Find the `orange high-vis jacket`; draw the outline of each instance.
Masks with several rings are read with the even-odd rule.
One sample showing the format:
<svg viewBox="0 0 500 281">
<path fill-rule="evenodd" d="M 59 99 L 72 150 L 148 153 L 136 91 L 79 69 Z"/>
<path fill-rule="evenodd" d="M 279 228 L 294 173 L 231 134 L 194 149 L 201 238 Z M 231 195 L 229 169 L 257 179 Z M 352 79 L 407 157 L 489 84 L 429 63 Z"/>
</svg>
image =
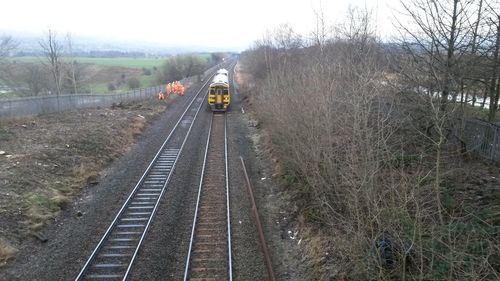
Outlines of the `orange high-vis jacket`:
<svg viewBox="0 0 500 281">
<path fill-rule="evenodd" d="M 179 94 L 180 90 L 180 84 L 177 80 L 174 84 L 174 92 L 178 94 Z"/>
<path fill-rule="evenodd" d="M 166 86 L 166 91 L 169 95 L 171 93 L 172 89 L 171 85 L 170 84 L 169 82 Z"/>
<path fill-rule="evenodd" d="M 164 92 L 159 92 L 158 97 L 159 100 L 164 100 L 165 98 L 164 94 L 162 93 Z"/>
</svg>

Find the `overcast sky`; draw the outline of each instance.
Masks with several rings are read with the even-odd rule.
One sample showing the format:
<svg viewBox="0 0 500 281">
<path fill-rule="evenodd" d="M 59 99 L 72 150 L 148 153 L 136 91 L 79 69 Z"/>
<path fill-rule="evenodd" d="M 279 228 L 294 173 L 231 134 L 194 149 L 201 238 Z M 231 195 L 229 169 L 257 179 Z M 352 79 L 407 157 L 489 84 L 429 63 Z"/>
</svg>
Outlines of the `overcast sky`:
<svg viewBox="0 0 500 281">
<path fill-rule="evenodd" d="M 50 28 L 61 34 L 70 33 L 74 36 L 87 36 L 105 39 L 150 42 L 165 45 L 188 45 L 230 48 L 241 50 L 251 45 L 256 39 L 261 39 L 267 30 L 271 30 L 280 24 L 286 23 L 302 34 L 307 34 L 314 30 L 315 22 L 315 13 L 321 6 L 329 24 L 340 22 L 344 17 L 349 6 L 367 7 L 373 11 L 379 33 L 384 36 L 394 33 L 391 22 L 394 7 L 398 9 L 400 0 L 246 0 L 162 0 L 143 0 L 139 1 L 119 0 L 85 0 L 81 1 L 63 0 L 4 0 L 2 4 L 2 14 L 0 18 L 0 30 L 9 31 L 14 38 L 17 31 L 41 35 Z"/>
</svg>

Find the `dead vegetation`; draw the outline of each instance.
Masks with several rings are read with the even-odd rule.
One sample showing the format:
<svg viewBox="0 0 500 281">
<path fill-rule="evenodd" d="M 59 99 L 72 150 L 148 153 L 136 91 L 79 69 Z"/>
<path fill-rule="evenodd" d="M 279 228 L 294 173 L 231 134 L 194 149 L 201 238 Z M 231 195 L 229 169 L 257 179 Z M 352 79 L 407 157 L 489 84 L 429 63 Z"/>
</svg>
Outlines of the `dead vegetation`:
<svg viewBox="0 0 500 281">
<path fill-rule="evenodd" d="M 0 240 L 0 267 L 5 264 L 8 260 L 14 256 L 17 250 L 5 241 L 1 239 Z"/>
<path fill-rule="evenodd" d="M 296 216 L 308 234 L 304 243 L 305 261 L 315 269 L 316 279 L 323 280 L 494 280 L 500 278 L 500 262 L 498 233 L 499 169 L 497 165 L 486 163 L 470 155 L 463 155 L 449 141 L 449 127 L 454 117 L 453 104 L 442 112 L 437 99 L 411 99 L 399 88 L 391 85 L 403 85 L 402 75 L 386 80 L 391 70 L 388 54 L 369 28 L 369 13 L 353 10 L 349 21 L 331 37 L 318 31 L 315 42 L 305 42 L 285 25 L 243 55 L 244 80 L 240 80 L 240 90 L 269 140 L 269 149 L 277 160 L 277 173 L 293 195 L 293 203 L 299 207 Z"/>
<path fill-rule="evenodd" d="M 0 226 L 0 264 L 15 254 L 15 248 L 32 235 L 39 236 L 39 231 L 57 215 L 59 211 L 79 193 L 83 187 L 96 185 L 101 172 L 110 162 L 124 154 L 135 140 L 142 132 L 147 122 L 154 119 L 156 115 L 165 110 L 165 106 L 154 100 L 138 104 L 122 105 L 109 109 L 96 109 L 50 114 L 35 117 L 0 121 L 0 150 L 5 151 L 0 157 Z"/>
</svg>

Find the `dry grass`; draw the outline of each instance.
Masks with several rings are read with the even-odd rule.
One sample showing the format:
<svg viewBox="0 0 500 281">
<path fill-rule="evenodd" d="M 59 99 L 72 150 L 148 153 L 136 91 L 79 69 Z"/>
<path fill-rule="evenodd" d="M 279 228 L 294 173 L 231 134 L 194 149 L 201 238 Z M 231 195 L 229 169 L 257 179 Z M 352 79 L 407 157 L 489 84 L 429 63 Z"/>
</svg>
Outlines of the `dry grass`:
<svg viewBox="0 0 500 281">
<path fill-rule="evenodd" d="M 261 65 L 266 77 L 249 82 L 248 76 L 240 82 L 240 93 L 245 94 L 247 103 L 258 120 L 268 147 L 276 161 L 275 175 L 281 177 L 300 209 L 298 219 L 310 235 L 304 246 L 307 261 L 321 280 L 433 280 L 480 279 L 493 280 L 499 276 L 500 256 L 493 254 L 499 248 L 500 242 L 495 236 L 499 226 L 494 224 L 496 210 L 490 206 L 483 215 L 449 185 L 462 186 L 469 180 L 451 176 L 459 169 L 473 167 L 444 146 L 442 133 L 425 136 L 425 125 L 408 117 L 416 112 L 425 116 L 431 114 L 430 105 L 425 103 L 402 107 L 399 92 L 382 82 L 387 75 L 376 42 L 362 41 L 333 42 L 321 47 L 315 46 L 308 49 L 287 49 L 280 45 L 257 48 L 246 57 L 244 70 L 249 72 Z M 484 172 L 487 163 L 480 168 L 486 177 L 500 173 L 498 166 Z"/>
<path fill-rule="evenodd" d="M 1 121 L 0 146 L 7 154 L 0 156 L 0 180 L 2 184 L 0 191 L 0 203 L 3 212 L 0 221 L 2 228 L 0 235 L 9 240 L 21 243 L 26 237 L 38 232 L 58 214 L 61 209 L 77 195 L 84 186 L 90 186 L 98 181 L 101 172 L 110 162 L 124 154 L 143 131 L 148 120 L 152 120 L 166 108 L 155 100 L 144 104 L 125 105 L 111 109 L 88 110 L 45 115 L 34 118 L 25 118 Z M 5 254 L 0 255 L 0 260 L 15 253 L 5 245 Z"/>
<path fill-rule="evenodd" d="M 9 259 L 13 258 L 16 252 L 17 252 L 16 248 L 15 248 L 2 239 L 0 239 L 0 267 L 1 267 L 6 264 L 6 263 Z"/>
</svg>

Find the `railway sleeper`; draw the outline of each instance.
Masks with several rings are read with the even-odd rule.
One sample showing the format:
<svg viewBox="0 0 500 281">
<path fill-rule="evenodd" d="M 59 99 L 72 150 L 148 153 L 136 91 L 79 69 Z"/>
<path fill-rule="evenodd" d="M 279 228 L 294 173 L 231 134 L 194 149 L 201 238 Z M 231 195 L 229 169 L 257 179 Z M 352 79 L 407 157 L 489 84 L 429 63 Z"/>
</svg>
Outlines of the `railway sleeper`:
<svg viewBox="0 0 500 281">
<path fill-rule="evenodd" d="M 220 233 L 225 233 L 225 229 L 218 228 L 214 227 L 205 226 L 203 227 L 198 227 L 197 230 L 197 235 L 206 235 L 208 234 L 221 236 Z"/>
<path fill-rule="evenodd" d="M 217 280 L 226 280 L 228 279 L 227 274 L 227 269 L 218 267 L 214 268 L 203 267 L 201 268 L 191 268 L 191 271 L 190 280 L 192 280 L 195 278 L 208 278 L 206 277 L 213 278 L 217 278 Z"/>
<path fill-rule="evenodd" d="M 227 257 L 220 257 L 222 258 L 202 259 L 192 259 L 191 262 L 191 266 L 193 269 L 196 268 L 210 268 L 217 269 L 221 271 L 225 271 L 227 268 Z"/>
<path fill-rule="evenodd" d="M 221 248 L 217 248 L 219 249 L 198 249 L 195 251 L 193 251 L 192 259 L 206 259 L 222 257 L 227 257 L 227 249 Z"/>
</svg>

